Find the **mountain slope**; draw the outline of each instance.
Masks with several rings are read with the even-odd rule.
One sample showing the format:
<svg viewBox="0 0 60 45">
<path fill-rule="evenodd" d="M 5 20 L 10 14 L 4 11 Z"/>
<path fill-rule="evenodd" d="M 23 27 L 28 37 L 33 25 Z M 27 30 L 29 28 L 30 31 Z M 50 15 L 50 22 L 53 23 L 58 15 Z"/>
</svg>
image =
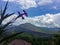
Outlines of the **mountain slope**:
<svg viewBox="0 0 60 45">
<path fill-rule="evenodd" d="M 12 26 L 6 28 L 10 30 L 6 31 L 9 33 L 11 31 L 18 32 L 25 31 L 25 33 L 34 34 L 36 34 L 43 37 L 48 37 L 49 35 L 49 37 L 53 35 L 51 34 L 57 34 L 59 29 L 60 29 L 60 28 L 53 28 L 41 27 L 37 27 L 29 23 L 24 23 L 26 24 L 22 24 L 18 26 L 16 26 L 10 27 Z"/>
<path fill-rule="evenodd" d="M 53 34 L 57 33 L 60 29 L 60 28 L 53 28 L 41 27 L 37 27 L 29 23 L 25 23 L 27 24 L 23 24 L 19 26 L 21 27 L 32 30 L 33 31 L 46 33 Z"/>
</svg>

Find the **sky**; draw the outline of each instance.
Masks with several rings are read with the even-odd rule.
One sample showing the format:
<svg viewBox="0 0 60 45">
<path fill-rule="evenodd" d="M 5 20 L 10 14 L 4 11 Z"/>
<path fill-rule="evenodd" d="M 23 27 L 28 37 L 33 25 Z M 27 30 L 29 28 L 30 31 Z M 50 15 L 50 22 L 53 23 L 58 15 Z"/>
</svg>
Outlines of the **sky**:
<svg viewBox="0 0 60 45">
<path fill-rule="evenodd" d="M 59 22 L 60 16 L 60 7 L 59 3 L 60 5 L 60 0 L 9 0 L 8 6 L 7 13 L 10 13 L 20 11 L 22 14 L 23 11 L 21 10 L 26 10 L 26 12 L 27 12 L 29 17 L 26 17 L 25 20 L 21 21 L 23 19 L 19 19 L 14 23 L 17 25 L 22 24 L 20 23 L 30 23 L 36 26 L 42 27 L 40 26 L 45 27 L 60 27 L 60 22 L 59 24 L 60 20 Z M 0 0 L 0 8 L 2 4 L 2 7 L 4 7 L 7 0 Z M 16 18 L 17 14 L 17 12 L 15 15 Z M 6 20 L 10 20 L 8 19 L 4 20 L 7 22 Z M 9 18 L 15 17 L 13 16 Z M 30 21 L 31 22 L 29 22 L 29 21 Z M 20 24 L 17 24 L 18 23 Z"/>
</svg>

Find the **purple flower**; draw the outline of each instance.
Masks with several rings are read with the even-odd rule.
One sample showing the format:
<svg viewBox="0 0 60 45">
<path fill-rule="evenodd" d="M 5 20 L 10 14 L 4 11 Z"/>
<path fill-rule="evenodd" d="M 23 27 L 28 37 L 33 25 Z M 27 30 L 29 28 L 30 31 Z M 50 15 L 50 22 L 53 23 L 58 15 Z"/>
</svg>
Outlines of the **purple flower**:
<svg viewBox="0 0 60 45">
<path fill-rule="evenodd" d="M 23 10 L 24 13 L 27 18 L 28 16 L 25 10 Z"/>
<path fill-rule="evenodd" d="M 22 19 L 24 19 L 23 15 L 25 15 L 27 18 L 28 16 L 25 10 L 22 11 L 25 12 L 21 14 L 18 10 L 18 14 L 19 14 L 17 18 L 22 17 Z"/>
<path fill-rule="evenodd" d="M 18 10 L 19 17 L 22 17 L 23 16 Z"/>
<path fill-rule="evenodd" d="M 23 19 L 24 19 L 23 15 L 22 18 Z"/>
</svg>

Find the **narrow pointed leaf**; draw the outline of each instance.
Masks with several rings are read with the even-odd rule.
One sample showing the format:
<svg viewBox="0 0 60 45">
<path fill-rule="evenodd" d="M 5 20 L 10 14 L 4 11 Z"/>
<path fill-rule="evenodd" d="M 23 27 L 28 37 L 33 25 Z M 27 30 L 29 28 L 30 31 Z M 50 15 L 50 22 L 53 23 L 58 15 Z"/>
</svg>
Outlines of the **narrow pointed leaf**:
<svg viewBox="0 0 60 45">
<path fill-rule="evenodd" d="M 2 33 L 6 31 L 2 29 L 0 31 L 0 35 L 4 34 Z"/>
<path fill-rule="evenodd" d="M 2 27 L 4 30 L 9 24 L 13 23 L 11 21 L 9 22 Z"/>
<path fill-rule="evenodd" d="M 1 16 L 0 25 L 2 23 L 3 17 L 6 12 L 8 3 L 8 0 L 3 11 L 2 13 L 1 11 Z M 1 10 L 2 12 L 2 9 Z"/>
<path fill-rule="evenodd" d="M 20 32 L 7 37 L 2 39 L 1 41 L 0 39 L 0 43 L 2 43 L 2 42 L 7 40 L 18 35 L 23 33 L 25 31 L 21 32 Z"/>
<path fill-rule="evenodd" d="M 0 19 L 0 26 L 2 22 L 2 19 Z"/>
<path fill-rule="evenodd" d="M 6 12 L 8 3 L 8 1 L 7 1 L 3 11 L 2 16 L 3 17 Z"/>
<path fill-rule="evenodd" d="M 1 14 L 0 21 L 0 26 L 2 22 L 2 7 L 1 5 L 0 16 Z"/>
<path fill-rule="evenodd" d="M 2 4 L 0 10 L 0 16 L 2 13 Z"/>
<path fill-rule="evenodd" d="M 12 14 L 8 14 L 3 17 L 3 20 L 9 17 L 15 13 L 10 13 Z"/>
<path fill-rule="evenodd" d="M 21 16 L 17 16 L 15 19 L 15 20 L 19 18 Z"/>
</svg>

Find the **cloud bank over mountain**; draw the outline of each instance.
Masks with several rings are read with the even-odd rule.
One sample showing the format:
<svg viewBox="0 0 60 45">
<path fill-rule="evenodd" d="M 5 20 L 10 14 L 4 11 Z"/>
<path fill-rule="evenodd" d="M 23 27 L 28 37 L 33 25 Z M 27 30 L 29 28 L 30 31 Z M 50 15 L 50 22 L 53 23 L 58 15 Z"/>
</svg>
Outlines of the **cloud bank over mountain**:
<svg viewBox="0 0 60 45">
<path fill-rule="evenodd" d="M 60 27 L 60 20 L 59 22 L 60 17 L 60 13 L 56 13 L 58 14 L 47 14 L 38 16 L 32 17 L 27 17 L 23 16 L 25 17 L 24 21 L 21 17 L 16 20 L 16 21 L 12 24 L 16 26 L 22 24 L 26 23 L 30 23 L 36 26 L 41 27 Z M 18 16 L 16 15 L 12 15 L 14 16 L 11 16 L 3 21 L 3 24 L 5 24 L 11 20 L 12 22 L 13 20 L 12 19 Z"/>
</svg>

